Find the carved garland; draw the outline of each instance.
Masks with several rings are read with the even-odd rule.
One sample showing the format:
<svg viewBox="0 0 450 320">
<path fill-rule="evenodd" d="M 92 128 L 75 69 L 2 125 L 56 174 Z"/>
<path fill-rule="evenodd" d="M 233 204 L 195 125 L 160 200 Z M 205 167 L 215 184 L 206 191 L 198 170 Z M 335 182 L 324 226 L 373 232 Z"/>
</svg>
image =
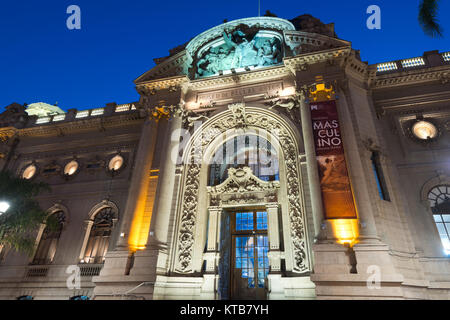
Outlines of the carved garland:
<svg viewBox="0 0 450 320">
<path fill-rule="evenodd" d="M 183 206 L 178 241 L 178 259 L 180 271 L 185 272 L 191 271 L 190 269 L 192 258 L 192 251 L 194 243 L 194 236 L 196 220 L 196 215 L 198 204 L 198 200 L 199 180 L 201 165 L 195 162 L 195 148 L 191 151 L 190 159 L 191 161 L 188 165 L 186 175 L 185 190 L 183 198 Z"/>
<path fill-rule="evenodd" d="M 268 131 L 279 138 L 279 143 L 285 156 L 287 187 L 287 194 L 289 205 L 289 212 L 291 236 L 293 245 L 294 266 L 292 271 L 300 273 L 309 272 L 309 266 L 306 249 L 306 242 L 305 225 L 300 203 L 299 176 L 295 153 L 296 147 L 293 139 L 287 130 L 276 120 L 264 114 L 245 111 L 245 106 L 242 104 L 238 105 L 229 105 L 230 114 L 216 122 L 210 127 L 203 130 L 196 146 L 192 147 L 188 160 L 182 213 L 178 238 L 178 265 L 176 268 L 177 272 L 186 273 L 192 272 L 192 254 L 194 242 L 195 225 L 197 218 L 198 196 L 200 169 L 199 162 L 194 161 L 196 157 L 195 150 L 204 152 L 206 146 L 210 144 L 216 136 L 230 129 L 236 128 L 236 125 L 245 126 L 251 125 Z"/>
</svg>

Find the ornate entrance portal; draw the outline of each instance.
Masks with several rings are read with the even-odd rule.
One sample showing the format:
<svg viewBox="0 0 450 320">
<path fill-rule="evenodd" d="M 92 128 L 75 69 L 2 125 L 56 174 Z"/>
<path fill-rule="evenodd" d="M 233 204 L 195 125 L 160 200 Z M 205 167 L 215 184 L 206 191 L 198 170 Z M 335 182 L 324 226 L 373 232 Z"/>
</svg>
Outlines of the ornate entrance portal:
<svg viewBox="0 0 450 320">
<path fill-rule="evenodd" d="M 203 289 L 213 294 L 216 299 L 263 299 L 280 296 L 284 286 L 291 286 L 294 281 L 300 287 L 309 279 L 310 263 L 303 197 L 303 190 L 298 161 L 299 153 L 298 144 L 301 139 L 285 120 L 269 110 L 253 107 L 247 107 L 243 104 L 229 105 L 228 110 L 209 119 L 192 135 L 183 154 L 183 176 L 181 182 L 181 193 L 172 269 L 180 278 L 195 274 L 202 275 Z M 281 275 L 286 272 L 290 274 L 289 280 Z"/>
</svg>

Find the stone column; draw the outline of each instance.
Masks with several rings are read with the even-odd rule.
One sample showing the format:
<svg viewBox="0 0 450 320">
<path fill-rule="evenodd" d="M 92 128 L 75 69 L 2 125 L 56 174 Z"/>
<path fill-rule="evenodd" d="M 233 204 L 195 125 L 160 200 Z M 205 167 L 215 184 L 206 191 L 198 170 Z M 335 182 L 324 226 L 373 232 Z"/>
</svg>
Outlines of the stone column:
<svg viewBox="0 0 450 320">
<path fill-rule="evenodd" d="M 179 146 L 180 130 L 182 125 L 182 121 L 181 117 L 177 116 L 171 119 L 167 128 L 163 154 L 161 158 L 160 173 L 157 190 L 155 198 L 155 204 L 150 231 L 149 243 L 152 248 L 165 249 L 167 248 L 170 215 L 172 206 L 175 180 L 178 150 Z"/>
<path fill-rule="evenodd" d="M 359 231 L 359 241 L 380 242 L 377 233 L 373 211 L 370 205 L 371 201 L 367 186 L 366 174 L 370 172 L 365 172 L 364 167 L 362 162 L 365 155 L 360 153 L 359 144 L 362 142 L 357 140 L 359 134 L 354 126 L 357 126 L 357 119 L 351 116 L 352 112 L 350 109 L 352 107 L 349 95 L 350 94 L 347 85 L 342 85 L 335 89 L 340 91 L 336 101 L 339 117 L 344 148 L 348 166 L 348 170 L 353 188 L 355 202 L 358 212 L 358 217 L 360 226 Z"/>
<path fill-rule="evenodd" d="M 321 232 L 321 226 L 324 219 L 322 198 L 315 149 L 314 138 L 309 103 L 306 98 L 306 92 L 302 95 L 300 102 L 301 124 L 306 157 L 307 170 L 311 201 L 313 215 L 314 231 L 314 235 L 317 240 Z"/>
<path fill-rule="evenodd" d="M 119 237 L 118 243 L 118 247 L 128 247 L 128 242 L 131 225 L 134 215 L 142 211 L 144 211 L 149 182 L 149 177 L 153 159 L 156 143 L 156 139 L 158 128 L 158 123 L 152 119 L 148 119 L 145 123 L 142 132 L 134 164 L 133 172 L 128 194 L 128 198 L 122 220 L 123 221 L 120 232 L 126 235 L 123 237 Z"/>
<path fill-rule="evenodd" d="M 268 219 L 268 231 L 269 249 L 268 256 L 270 264 L 271 271 L 275 272 L 279 272 L 281 269 L 281 263 L 280 240 L 280 233 L 279 235 L 280 230 L 278 220 L 278 203 L 266 203 L 266 208 Z"/>
<path fill-rule="evenodd" d="M 91 230 L 94 223 L 94 221 L 92 220 L 86 220 L 85 222 L 86 226 L 85 229 L 85 233 L 79 257 L 79 262 L 84 259 L 86 247 L 87 245 Z"/>
</svg>

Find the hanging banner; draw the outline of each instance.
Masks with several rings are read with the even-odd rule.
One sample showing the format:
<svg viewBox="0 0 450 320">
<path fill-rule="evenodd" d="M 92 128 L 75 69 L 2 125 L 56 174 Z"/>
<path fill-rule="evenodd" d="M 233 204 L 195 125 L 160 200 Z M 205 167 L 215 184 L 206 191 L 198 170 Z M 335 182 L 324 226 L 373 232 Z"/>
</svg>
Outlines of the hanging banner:
<svg viewBox="0 0 450 320">
<path fill-rule="evenodd" d="M 350 181 L 346 164 L 336 105 L 335 100 L 320 102 L 311 102 L 310 106 L 315 144 L 315 148 L 319 171 L 319 176 L 321 188 L 325 219 L 356 219 L 357 217 Z"/>
</svg>

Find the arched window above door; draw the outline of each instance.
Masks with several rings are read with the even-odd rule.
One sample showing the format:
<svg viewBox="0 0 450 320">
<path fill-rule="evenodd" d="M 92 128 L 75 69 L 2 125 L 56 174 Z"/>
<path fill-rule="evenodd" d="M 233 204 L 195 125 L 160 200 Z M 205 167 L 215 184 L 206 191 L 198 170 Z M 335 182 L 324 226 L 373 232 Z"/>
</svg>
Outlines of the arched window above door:
<svg viewBox="0 0 450 320">
<path fill-rule="evenodd" d="M 208 185 L 213 186 L 217 185 L 225 181 L 228 176 L 228 169 L 246 166 L 251 168 L 253 174 L 262 180 L 267 181 L 279 181 L 279 161 L 278 154 L 276 150 L 269 141 L 259 136 L 247 134 L 235 137 L 224 142 L 215 152 L 210 162 L 208 177 Z"/>
</svg>

